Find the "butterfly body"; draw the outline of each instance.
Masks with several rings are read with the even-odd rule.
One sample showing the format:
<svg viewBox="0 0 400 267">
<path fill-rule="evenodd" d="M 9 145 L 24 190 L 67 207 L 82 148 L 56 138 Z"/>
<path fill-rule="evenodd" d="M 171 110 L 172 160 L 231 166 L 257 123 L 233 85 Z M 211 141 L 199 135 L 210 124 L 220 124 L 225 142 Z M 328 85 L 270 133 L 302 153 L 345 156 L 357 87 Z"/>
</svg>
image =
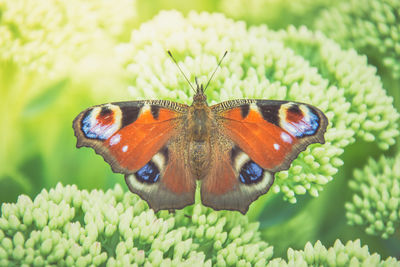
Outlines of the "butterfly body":
<svg viewBox="0 0 400 267">
<path fill-rule="evenodd" d="M 110 164 L 114 172 L 123 173 L 130 190 L 140 195 L 156 211 L 163 209 L 179 209 L 194 203 L 197 180 L 201 181 L 201 199 L 203 204 L 218 210 L 224 209 L 235 210 L 246 213 L 250 204 L 261 195 L 267 192 L 273 183 L 275 172 L 288 169 L 292 161 L 311 143 L 324 143 L 324 135 L 328 122 L 325 116 L 319 109 L 307 104 L 285 101 L 247 99 L 226 101 L 212 106 L 208 106 L 203 87 L 198 85 L 191 106 L 164 100 L 149 100 L 111 103 L 92 107 L 80 113 L 74 121 L 73 126 L 78 141 L 77 147 L 86 146 L 91 147 Z"/>
</svg>

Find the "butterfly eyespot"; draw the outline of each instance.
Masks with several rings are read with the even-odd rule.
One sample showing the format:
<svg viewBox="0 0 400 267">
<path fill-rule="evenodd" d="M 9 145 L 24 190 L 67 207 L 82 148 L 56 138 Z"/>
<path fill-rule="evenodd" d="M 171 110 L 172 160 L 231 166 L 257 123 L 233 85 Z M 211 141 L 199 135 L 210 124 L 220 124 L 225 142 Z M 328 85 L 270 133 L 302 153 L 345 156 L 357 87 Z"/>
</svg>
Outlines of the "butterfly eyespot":
<svg viewBox="0 0 400 267">
<path fill-rule="evenodd" d="M 314 135 L 318 129 L 320 125 L 320 120 L 316 112 L 309 108 L 306 108 L 308 111 L 305 116 L 305 118 L 304 118 L 307 123 L 308 128 L 306 130 L 304 134 L 305 135 Z"/>
<path fill-rule="evenodd" d="M 148 163 L 143 167 L 135 173 L 136 178 L 141 182 L 148 183 L 153 183 L 157 182 L 160 176 L 160 172 L 156 165 L 151 161 Z"/>
<path fill-rule="evenodd" d="M 97 107 L 90 109 L 83 115 L 81 123 L 81 129 L 84 134 L 87 138 L 94 139 L 105 140 L 112 136 L 114 133 L 120 129 L 121 112 L 119 108 L 116 106 L 110 104 L 102 107 Z"/>
<path fill-rule="evenodd" d="M 239 176 L 241 182 L 245 184 L 250 184 L 259 182 L 262 178 L 264 173 L 264 170 L 258 165 L 253 161 L 248 161 L 248 162 L 244 164 L 240 171 Z"/>
<path fill-rule="evenodd" d="M 101 123 L 103 124 L 109 124 L 113 123 L 114 118 L 113 117 L 113 112 L 109 107 L 105 106 L 106 107 L 103 107 L 97 117 L 98 120 L 103 122 Z"/>
<path fill-rule="evenodd" d="M 315 110 L 305 105 L 300 105 L 292 103 L 288 103 L 281 106 L 280 113 L 281 126 L 288 132 L 295 137 L 300 138 L 313 135 L 317 132 L 320 125 L 320 119 Z"/>
</svg>

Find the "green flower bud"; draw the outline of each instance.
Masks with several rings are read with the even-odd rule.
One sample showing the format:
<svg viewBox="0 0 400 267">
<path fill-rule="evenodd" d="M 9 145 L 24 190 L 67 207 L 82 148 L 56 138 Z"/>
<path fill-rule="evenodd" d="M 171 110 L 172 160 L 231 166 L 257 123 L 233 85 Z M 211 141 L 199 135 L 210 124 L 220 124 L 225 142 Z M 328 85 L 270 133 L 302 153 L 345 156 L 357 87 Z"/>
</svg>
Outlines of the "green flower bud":
<svg viewBox="0 0 400 267">
<path fill-rule="evenodd" d="M 150 260 L 153 266 L 157 266 L 161 264 L 163 257 L 163 253 L 159 250 L 154 250 L 150 253 L 149 257 L 149 261 Z"/>
<path fill-rule="evenodd" d="M 367 233 L 373 235 L 379 235 L 384 238 L 388 238 L 389 236 L 394 234 L 394 226 L 398 227 L 400 224 L 399 216 L 394 211 L 400 209 L 400 197 L 397 193 L 398 189 L 393 189 L 398 187 L 400 183 L 400 175 L 396 170 L 397 166 L 400 166 L 400 154 L 393 158 L 389 158 L 381 157 L 380 161 L 369 160 L 368 165 L 362 170 L 356 170 L 354 173 L 354 179 L 349 182 L 349 186 L 354 192 L 353 201 L 345 205 L 347 211 L 346 215 L 350 225 L 360 225 L 365 227 Z"/>
<path fill-rule="evenodd" d="M 24 249 L 21 245 L 18 245 L 14 248 L 12 256 L 15 261 L 19 261 L 23 259 L 25 250 Z"/>
<path fill-rule="evenodd" d="M 33 262 L 33 266 L 43 266 L 45 263 L 45 261 L 42 256 L 38 255 L 40 256 L 36 256 Z"/>
<path fill-rule="evenodd" d="M 313 246 L 309 243 L 306 244 L 304 251 L 296 251 L 292 249 L 288 249 L 288 260 L 287 264 L 290 266 L 300 266 L 298 262 L 306 260 L 307 266 L 315 265 L 322 266 L 328 265 L 339 266 L 390 266 L 386 264 L 393 264 L 393 266 L 400 266 L 400 262 L 393 258 L 389 258 L 385 260 L 381 260 L 378 254 L 370 254 L 367 246 L 361 247 L 360 240 L 350 241 L 344 246 L 339 240 L 336 240 L 334 246 L 327 249 L 319 241 Z M 273 260 L 274 264 L 278 261 Z M 269 264 L 270 266 L 274 265 Z"/>
</svg>

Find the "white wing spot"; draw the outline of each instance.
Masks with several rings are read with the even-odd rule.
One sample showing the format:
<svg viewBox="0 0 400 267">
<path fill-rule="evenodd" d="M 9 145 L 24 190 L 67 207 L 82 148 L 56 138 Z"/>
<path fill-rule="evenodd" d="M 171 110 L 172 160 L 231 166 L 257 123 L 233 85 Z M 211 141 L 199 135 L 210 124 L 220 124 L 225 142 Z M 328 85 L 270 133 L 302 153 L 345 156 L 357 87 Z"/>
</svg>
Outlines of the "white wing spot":
<svg viewBox="0 0 400 267">
<path fill-rule="evenodd" d="M 281 136 L 282 140 L 287 143 L 292 143 L 292 139 L 287 133 L 283 132 L 282 131 Z"/>
<path fill-rule="evenodd" d="M 237 172 L 241 172 L 240 171 L 244 165 L 244 164 L 250 160 L 249 156 L 245 153 L 244 152 L 240 152 L 236 157 L 234 160 L 234 167 L 235 167 Z"/>
<path fill-rule="evenodd" d="M 120 134 L 117 134 L 115 135 L 111 138 L 109 144 L 110 142 L 111 147 L 112 146 L 119 143 L 121 139 L 121 138 Z"/>
<path fill-rule="evenodd" d="M 126 146 L 125 144 L 122 148 L 123 153 L 124 152 L 127 152 L 128 148 L 127 144 Z"/>
<path fill-rule="evenodd" d="M 250 109 L 253 111 L 257 111 L 258 113 L 258 107 L 256 103 L 252 103 L 251 105 L 250 103 Z"/>
<path fill-rule="evenodd" d="M 155 154 L 152 158 L 153 163 L 156 164 L 156 165 L 160 171 L 164 169 L 165 162 L 165 158 L 163 154 L 162 153 L 159 153 Z"/>
<path fill-rule="evenodd" d="M 274 146 L 275 150 L 279 150 L 280 149 L 280 145 L 275 143 L 273 146 Z"/>
</svg>

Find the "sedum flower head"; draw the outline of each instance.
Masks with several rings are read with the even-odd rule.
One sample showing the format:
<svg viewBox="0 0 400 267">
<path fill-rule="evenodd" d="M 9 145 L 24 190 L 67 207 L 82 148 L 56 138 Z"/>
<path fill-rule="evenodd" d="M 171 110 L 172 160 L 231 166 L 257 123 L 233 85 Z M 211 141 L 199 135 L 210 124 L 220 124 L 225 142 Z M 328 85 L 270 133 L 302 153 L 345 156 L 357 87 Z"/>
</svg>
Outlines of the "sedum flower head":
<svg viewBox="0 0 400 267">
<path fill-rule="evenodd" d="M 193 93 L 189 86 L 167 54 L 166 50 L 171 50 L 191 82 L 196 75 L 201 83 L 206 83 L 210 74 L 215 68 L 219 59 L 226 50 L 230 51 L 205 92 L 212 104 L 226 100 L 242 98 L 277 99 L 301 101 L 317 106 L 325 112 L 330 122 L 325 145 L 312 145 L 295 160 L 289 170 L 278 173 L 273 191 L 277 192 L 281 191 L 290 202 L 296 202 L 296 195 L 308 193 L 316 197 L 344 162 L 339 158 L 344 148 L 358 137 L 370 142 L 374 141 L 383 149 L 394 143 L 394 139 L 398 134 L 396 121 L 399 116 L 392 104 L 392 99 L 386 95 L 375 68 L 367 65 L 366 58 L 358 55 L 353 51 L 342 50 L 336 43 L 317 33 L 312 32 L 304 28 L 297 29 L 292 27 L 285 31 L 273 31 L 263 26 L 252 27 L 248 28 L 244 22 L 236 22 L 220 14 L 198 13 L 192 12 L 186 18 L 177 12 L 171 11 L 161 13 L 152 20 L 141 25 L 140 29 L 133 31 L 131 41 L 118 47 L 117 51 L 122 64 L 127 70 L 132 78 L 129 90 L 134 98 L 146 98 L 169 99 L 190 104 Z"/>
<path fill-rule="evenodd" d="M 60 69 L 64 69 L 66 65 L 79 59 L 94 50 L 101 51 L 108 47 L 111 40 L 110 36 L 117 38 L 123 34 L 127 26 L 135 16 L 135 0 L 109 1 L 89 1 L 45 0 L 38 3 L 34 1 L 24 0 L 1 1 L 0 6 L 1 19 L 0 24 L 0 60 L 5 62 L 10 61 L 25 69 L 39 71 L 50 71 L 55 72 Z"/>
<path fill-rule="evenodd" d="M 0 266 L 41 266 L 46 265 L 69 266 L 227 266 L 276 266 L 349 265 L 360 264 L 364 266 L 400 266 L 394 257 L 383 260 L 376 254 L 370 255 L 367 246 L 361 247 L 359 240 L 350 241 L 344 246 L 338 239 L 332 248 L 325 248 L 319 241 L 313 246 L 308 242 L 303 251 L 297 251 L 289 248 L 287 262 L 280 258 L 272 259 L 273 248 L 259 238 L 258 223 L 249 223 L 247 217 L 233 212 L 217 212 L 197 204 L 189 209 L 172 213 L 162 211 L 156 214 L 137 196 L 129 192 L 124 193 L 118 184 L 111 190 L 105 192 L 96 190 L 89 192 L 85 190 L 78 190 L 76 186 L 63 186 L 59 183 L 54 189 L 44 190 L 33 200 L 24 195 L 20 195 L 16 203 L 3 204 L 1 208 L 0 227 Z"/>
<path fill-rule="evenodd" d="M 310 25 L 316 17 L 312 16 L 316 14 L 322 9 L 333 5 L 343 0 L 278 0 L 222 0 L 219 5 L 219 10 L 237 19 L 243 19 L 252 23 L 264 23 L 274 28 L 283 28 L 290 24 L 297 25 Z"/>
<path fill-rule="evenodd" d="M 177 211 L 173 214 L 164 211 L 154 214 L 153 210 L 149 210 L 147 204 L 131 192 L 124 193 L 119 185 L 105 192 L 94 190 L 90 192 L 78 190 L 76 186 L 63 186 L 59 183 L 55 188 L 48 191 L 44 190 L 32 201 L 28 196 L 20 195 L 16 203 L 2 205 L 0 221 L 0 266 L 16 265 L 21 266 L 55 265 L 60 266 L 132 266 L 209 266 L 213 265 L 222 266 L 232 265 L 238 263 L 242 266 L 264 266 L 272 256 L 273 248 L 259 239 L 258 223 L 249 223 L 247 217 L 231 212 L 217 212 L 196 204 L 191 210 Z"/>
<path fill-rule="evenodd" d="M 371 61 L 382 67 L 390 72 L 393 78 L 400 79 L 400 26 L 399 22 L 400 2 L 389 0 L 352 0 L 350 1 L 343 1 L 338 5 L 328 9 L 322 13 L 315 23 L 316 28 L 325 32 L 332 38 L 340 43 L 345 47 L 354 48 L 359 52 L 367 54 Z"/>
<path fill-rule="evenodd" d="M 400 222 L 400 153 L 394 158 L 390 158 L 382 157 L 377 161 L 370 159 L 367 166 L 362 170 L 355 170 L 354 177 L 349 183 L 350 188 L 354 191 L 352 202 L 346 203 L 345 207 L 347 211 L 346 216 L 350 225 L 359 225 L 363 226 L 368 234 L 375 235 L 379 235 L 384 238 L 387 238 L 399 230 Z"/>
<path fill-rule="evenodd" d="M 395 259 L 397 258 L 389 257 L 385 260 L 381 259 L 381 256 L 375 253 L 371 255 L 367 246 L 361 246 L 360 240 L 348 241 L 344 246 L 340 240 L 336 240 L 332 247 L 327 248 L 319 241 L 316 242 L 314 246 L 309 242 L 305 245 L 304 250 L 300 251 L 289 248 L 287 253 L 288 257 L 287 261 L 277 258 L 270 261 L 268 265 L 269 267 L 292 266 L 306 267 L 307 266 L 371 266 L 400 267 L 400 262 Z"/>
</svg>

